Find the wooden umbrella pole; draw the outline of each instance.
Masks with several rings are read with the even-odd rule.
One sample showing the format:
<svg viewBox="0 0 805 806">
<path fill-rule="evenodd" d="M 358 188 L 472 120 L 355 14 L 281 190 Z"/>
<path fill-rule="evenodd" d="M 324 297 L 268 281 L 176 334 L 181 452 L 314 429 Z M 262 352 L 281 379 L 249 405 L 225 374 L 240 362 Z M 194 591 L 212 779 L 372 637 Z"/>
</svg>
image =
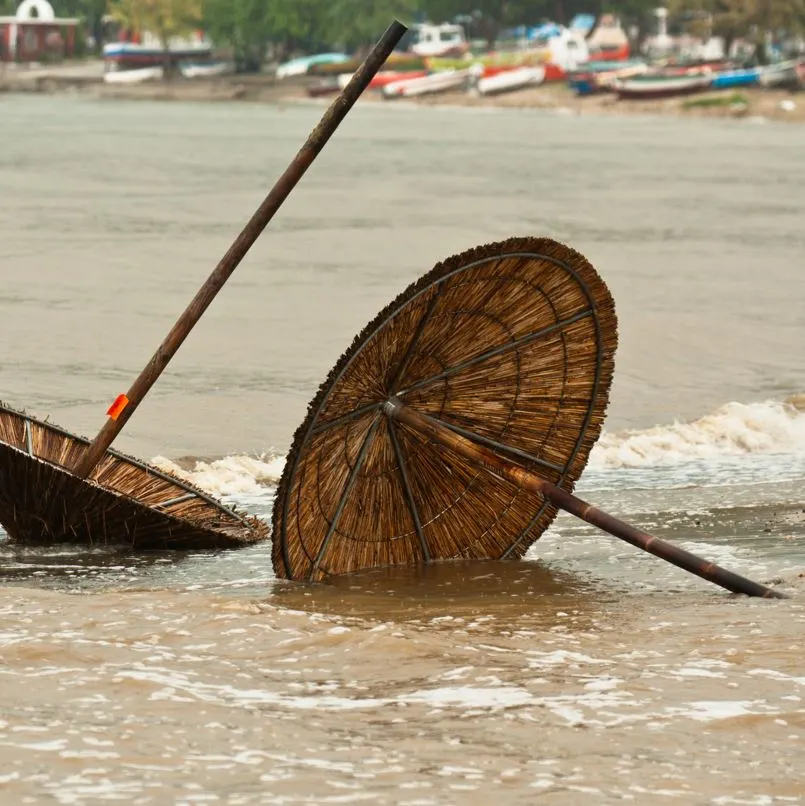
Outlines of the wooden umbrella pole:
<svg viewBox="0 0 805 806">
<path fill-rule="evenodd" d="M 497 453 L 452 431 L 434 419 L 417 412 L 395 398 L 383 404 L 383 411 L 391 418 L 410 427 L 421 434 L 522 488 L 542 495 L 558 507 L 603 530 L 610 534 L 706 580 L 733 592 L 755 597 L 786 599 L 787 595 L 754 582 L 638 529 L 600 510 L 536 475 L 504 458 Z"/>
<path fill-rule="evenodd" d="M 109 418 L 73 470 L 76 476 L 87 478 L 163 371 L 182 343 L 309 167 L 390 54 L 408 28 L 395 19 L 343 90 L 330 106 L 303 146 L 178 320 L 149 362 L 134 382 L 125 396 L 119 397 L 109 412 Z"/>
</svg>

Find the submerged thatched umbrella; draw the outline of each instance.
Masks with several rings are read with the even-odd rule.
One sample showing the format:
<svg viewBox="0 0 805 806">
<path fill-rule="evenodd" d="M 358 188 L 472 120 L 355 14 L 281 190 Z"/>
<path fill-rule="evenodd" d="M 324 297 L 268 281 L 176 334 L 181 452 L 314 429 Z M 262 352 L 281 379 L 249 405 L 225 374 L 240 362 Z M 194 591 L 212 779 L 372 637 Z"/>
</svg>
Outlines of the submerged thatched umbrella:
<svg viewBox="0 0 805 806">
<path fill-rule="evenodd" d="M 625 540 L 731 590 L 762 596 L 781 596 L 778 592 L 744 579 L 604 514 L 571 494 L 603 425 L 614 364 L 618 327 L 611 294 L 591 265 L 576 251 L 548 239 L 518 238 L 474 249 L 444 261 L 401 294 L 355 340 L 325 381 L 297 432 L 279 486 L 273 512 L 273 562 L 276 573 L 283 578 L 317 581 L 362 569 L 454 559 L 519 559 L 563 508 Z"/>
<path fill-rule="evenodd" d="M 407 29 L 395 20 L 324 116 L 303 146 L 125 395 L 119 395 L 107 413 L 109 418 L 93 442 L 0 404 L 0 523 L 17 541 L 52 542 L 126 543 L 139 548 L 169 547 L 176 548 L 215 547 L 251 543 L 267 536 L 267 526 L 257 518 L 245 518 L 186 483 L 147 464 L 109 450 L 111 444 L 240 262 L 342 121 Z"/>
<path fill-rule="evenodd" d="M 182 549 L 235 547 L 265 539 L 268 533 L 267 525 L 259 519 L 245 516 L 222 504 L 187 482 L 141 461 L 108 449 L 88 481 L 68 471 L 85 455 L 89 442 L 58 427 L 0 403 L 0 523 L 17 542 L 38 543 L 124 544 L 141 549 Z"/>
</svg>

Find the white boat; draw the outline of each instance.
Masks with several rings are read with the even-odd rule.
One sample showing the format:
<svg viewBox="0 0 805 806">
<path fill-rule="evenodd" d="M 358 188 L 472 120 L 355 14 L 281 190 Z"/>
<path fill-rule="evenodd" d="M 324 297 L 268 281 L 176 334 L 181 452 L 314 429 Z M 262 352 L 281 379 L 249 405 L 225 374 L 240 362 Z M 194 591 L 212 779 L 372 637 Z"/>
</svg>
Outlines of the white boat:
<svg viewBox="0 0 805 806">
<path fill-rule="evenodd" d="M 168 58 L 173 65 L 183 61 L 207 61 L 211 58 L 213 50 L 212 42 L 207 36 L 200 32 L 188 37 L 171 37 L 166 51 L 160 38 L 147 31 L 142 33 L 141 42 L 113 42 L 103 45 L 103 58 L 107 69 L 136 69 L 163 66 Z"/>
<path fill-rule="evenodd" d="M 464 85 L 472 75 L 472 71 L 468 69 L 457 70 L 451 69 L 441 71 L 422 77 L 407 79 L 387 84 L 382 90 L 385 98 L 418 96 L 458 88 Z"/>
<path fill-rule="evenodd" d="M 346 54 L 333 52 L 334 53 L 323 53 L 295 58 L 282 64 L 277 67 L 275 75 L 277 79 L 287 78 L 297 76 L 306 75 L 312 67 L 323 65 L 336 64 L 349 61 L 349 57 Z"/>
<path fill-rule="evenodd" d="M 478 79 L 473 89 L 481 96 L 504 93 L 539 85 L 545 80 L 545 69 L 542 65 L 534 67 L 522 67 L 504 71 L 492 76 Z"/>
<path fill-rule="evenodd" d="M 152 80 L 159 80 L 163 78 L 165 70 L 161 67 L 147 67 L 124 70 L 110 70 L 104 74 L 104 82 L 116 84 L 136 84 Z"/>
<path fill-rule="evenodd" d="M 703 75 L 655 76 L 646 74 L 629 79 L 621 79 L 612 81 L 612 86 L 619 98 L 628 99 L 660 99 L 686 95 L 704 91 L 711 86 L 712 76 L 708 74 Z"/>
<path fill-rule="evenodd" d="M 211 77 L 230 74 L 234 71 L 234 64 L 227 62 L 217 62 L 213 63 L 183 63 L 178 66 L 183 77 L 188 78 L 196 78 Z"/>
<path fill-rule="evenodd" d="M 786 61 L 770 64 L 761 68 L 758 78 L 760 85 L 767 88 L 791 86 L 797 84 L 797 71 L 798 59 L 795 59 Z"/>
</svg>

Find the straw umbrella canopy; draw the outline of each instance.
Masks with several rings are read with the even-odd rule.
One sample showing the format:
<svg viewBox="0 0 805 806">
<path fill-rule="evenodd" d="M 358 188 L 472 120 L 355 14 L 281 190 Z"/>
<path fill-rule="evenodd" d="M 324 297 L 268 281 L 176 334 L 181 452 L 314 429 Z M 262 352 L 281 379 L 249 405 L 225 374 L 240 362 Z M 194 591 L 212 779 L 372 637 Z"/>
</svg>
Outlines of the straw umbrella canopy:
<svg viewBox="0 0 805 806">
<path fill-rule="evenodd" d="M 617 325 L 612 296 L 593 268 L 580 253 L 549 239 L 517 238 L 473 249 L 445 260 L 407 289 L 366 327 L 338 362 L 319 391 L 293 441 L 273 509 L 273 565 L 279 577 L 317 581 L 366 568 L 459 559 L 520 558 L 556 517 L 556 507 L 548 500 L 450 452 L 421 433 L 383 415 L 383 405 L 394 399 L 450 429 L 527 464 L 532 472 L 570 493 L 602 428 L 613 370 Z"/>
<path fill-rule="evenodd" d="M 68 470 L 82 458 L 90 441 L 0 403 L 0 522 L 13 540 L 33 544 L 78 543 L 93 545 L 124 544 L 139 549 L 168 549 L 227 548 L 250 544 L 268 537 L 268 526 L 260 519 L 246 516 L 222 504 L 187 482 L 146 463 L 110 449 L 88 479 L 79 478 Z"/>
</svg>

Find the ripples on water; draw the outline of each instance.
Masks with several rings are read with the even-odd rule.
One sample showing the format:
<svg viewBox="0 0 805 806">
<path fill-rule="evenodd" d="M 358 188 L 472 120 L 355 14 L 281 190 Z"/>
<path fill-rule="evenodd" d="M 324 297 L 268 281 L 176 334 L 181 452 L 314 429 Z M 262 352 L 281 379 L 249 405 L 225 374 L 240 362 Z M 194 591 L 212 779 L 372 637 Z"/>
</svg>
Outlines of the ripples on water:
<svg viewBox="0 0 805 806">
<path fill-rule="evenodd" d="M 485 803 L 492 797 L 526 805 L 540 794 L 565 803 L 674 797 L 686 802 L 763 803 L 799 797 L 805 722 L 800 654 L 804 612 L 799 604 L 752 602 L 690 590 L 616 597 L 607 587 L 531 563 L 505 567 L 433 568 L 427 580 L 410 574 L 380 574 L 317 590 L 280 585 L 262 599 L 190 585 L 78 597 L 25 589 L 3 606 L 4 690 L 0 743 L 6 748 L 2 780 L 10 796 L 34 792 L 64 804 L 120 799 L 132 802 L 321 803 L 370 802 L 404 804 Z"/>
<path fill-rule="evenodd" d="M 0 780 L 13 798 L 35 792 L 60 804 L 117 801 L 137 803 L 290 803 L 487 804 L 491 796 L 511 804 L 631 801 L 734 804 L 797 803 L 801 796 L 805 679 L 800 653 L 805 611 L 799 601 L 769 602 L 734 597 L 563 515 L 521 563 L 449 563 L 424 569 L 389 569 L 343 578 L 319 587 L 275 580 L 266 546 L 236 552 L 146 555 L 65 549 L 4 549 L 1 556 L 7 586 L 2 609 L 3 685 L 0 745 L 7 750 Z M 654 483 L 640 492 L 629 487 L 629 469 L 600 470 L 585 477 L 580 493 L 602 504 L 632 507 L 636 522 L 728 567 L 765 581 L 780 580 L 795 594 L 805 594 L 802 511 L 762 501 L 779 486 L 758 482 L 710 488 L 714 499 L 702 507 L 706 487 L 673 485 L 681 467 L 654 468 Z M 263 492 L 229 497 L 268 517 L 274 486 L 264 482 Z M 724 497 L 732 491 L 751 506 L 739 508 Z"/>
<path fill-rule="evenodd" d="M 236 552 L 134 555 L 113 550 L 19 548 L 0 541 L 0 792 L 2 803 L 271 804 L 377 803 L 404 806 L 603 803 L 764 804 L 802 802 L 805 675 L 803 661 L 805 419 L 785 397 L 802 390 L 801 317 L 795 293 L 801 278 L 801 178 L 791 170 L 802 144 L 780 127 L 744 130 L 736 124 L 573 120 L 512 113 L 497 116 L 394 109 L 355 110 L 363 124 L 344 130 L 307 182 L 307 201 L 289 205 L 271 238 L 271 273 L 253 265 L 215 306 L 227 320 L 198 330 L 133 427 L 208 490 L 267 518 L 283 456 L 180 460 L 186 442 L 221 457 L 223 439 L 254 447 L 284 445 L 317 381 L 369 316 L 437 257 L 487 239 L 537 230 L 593 250 L 618 300 L 623 335 L 611 430 L 601 438 L 577 492 L 591 501 L 726 567 L 795 593 L 793 601 L 758 601 L 732 596 L 562 514 L 521 563 L 459 563 L 365 573 L 320 586 L 293 585 L 274 578 L 267 545 Z M 9 133 L 0 162 L 15 201 L 1 235 L 14 284 L 0 295 L 0 315 L 14 345 L 0 365 L 0 383 L 18 403 L 70 412 L 63 424 L 91 428 L 110 389 L 130 379 L 145 342 L 155 341 L 259 194 L 254 155 L 277 173 L 313 113 L 248 106 L 104 105 L 4 99 Z M 120 194 L 120 153 L 140 167 Z M 107 344 L 115 328 L 134 337 Z M 669 411 L 700 419 L 673 424 Z"/>
</svg>

